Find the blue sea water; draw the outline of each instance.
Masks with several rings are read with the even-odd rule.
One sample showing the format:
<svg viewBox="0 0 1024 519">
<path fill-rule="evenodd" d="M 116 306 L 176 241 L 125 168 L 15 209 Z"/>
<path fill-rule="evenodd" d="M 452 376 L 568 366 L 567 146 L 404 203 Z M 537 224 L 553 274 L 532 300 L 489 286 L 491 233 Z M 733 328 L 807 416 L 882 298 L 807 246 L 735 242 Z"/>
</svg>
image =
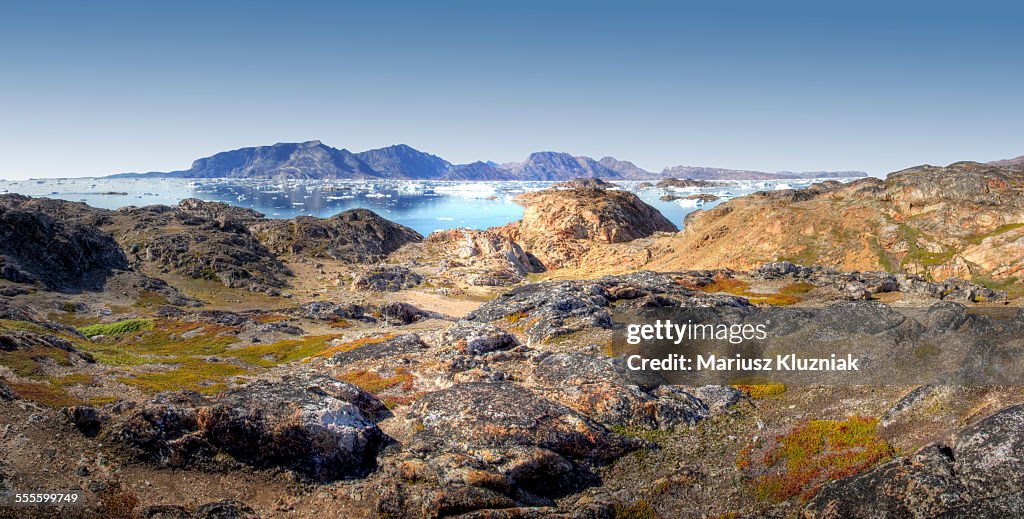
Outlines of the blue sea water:
<svg viewBox="0 0 1024 519">
<path fill-rule="evenodd" d="M 383 217 L 410 227 L 424 235 L 439 230 L 461 227 L 480 229 L 503 225 L 522 218 L 523 209 L 512 200 L 517 194 L 551 187 L 548 182 L 449 182 L 427 181 L 257 181 L 216 179 L 202 180 L 149 178 L 143 179 L 80 178 L 13 181 L 0 181 L 0 193 L 7 192 L 85 202 L 92 206 L 110 209 L 157 204 L 173 205 L 185 198 L 219 201 L 256 210 L 271 218 L 289 218 L 301 215 L 328 217 L 351 208 L 365 208 L 376 212 Z M 659 198 L 667 193 L 682 196 L 698 193 L 712 193 L 727 199 L 757 191 L 805 186 L 810 182 L 778 181 L 740 181 L 712 188 L 669 191 L 657 188 L 640 189 L 637 182 L 622 182 L 620 186 L 636 193 L 646 202 L 654 206 L 681 229 L 686 215 L 698 209 L 714 207 L 718 202 L 702 204 L 687 200 L 663 201 Z"/>
</svg>

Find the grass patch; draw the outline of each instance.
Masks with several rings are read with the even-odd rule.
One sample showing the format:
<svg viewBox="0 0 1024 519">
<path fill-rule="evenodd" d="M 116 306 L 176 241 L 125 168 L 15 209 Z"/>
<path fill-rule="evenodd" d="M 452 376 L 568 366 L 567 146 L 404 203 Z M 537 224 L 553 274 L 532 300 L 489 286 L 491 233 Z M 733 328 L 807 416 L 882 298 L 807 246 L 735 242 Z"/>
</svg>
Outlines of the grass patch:
<svg viewBox="0 0 1024 519">
<path fill-rule="evenodd" d="M 774 306 L 786 306 L 796 304 L 802 300 L 800 296 L 790 293 L 783 293 L 771 294 L 751 292 L 749 283 L 735 278 L 719 278 L 700 289 L 710 293 L 726 293 L 747 298 L 751 304 L 766 304 Z"/>
<path fill-rule="evenodd" d="M 1024 227 L 1024 223 L 1014 223 L 1012 224 L 1005 224 L 998 227 L 992 231 L 982 234 L 970 237 L 965 240 L 969 245 L 980 245 L 985 239 L 1003 234 L 1019 228 Z"/>
<path fill-rule="evenodd" d="M 518 323 L 519 321 L 528 316 L 528 312 L 520 311 L 505 316 L 504 319 L 507 323 L 514 324 Z"/>
<path fill-rule="evenodd" d="M 812 283 L 800 281 L 802 282 L 795 282 L 785 286 L 778 291 L 779 294 L 797 296 L 805 294 L 818 287 Z"/>
<path fill-rule="evenodd" d="M 615 519 L 660 519 L 660 517 L 649 503 L 645 500 L 639 499 L 628 505 L 615 505 Z"/>
<path fill-rule="evenodd" d="M 80 328 L 79 332 L 83 335 L 90 338 L 101 335 L 110 336 L 117 336 L 149 329 L 153 328 L 153 319 L 129 319 L 107 324 L 97 324 Z"/>
<path fill-rule="evenodd" d="M 413 375 L 407 370 L 403 368 L 398 368 L 393 376 L 387 377 L 383 377 L 379 374 L 373 371 L 363 370 L 354 371 L 341 375 L 339 378 L 344 381 L 355 385 L 368 392 L 375 394 L 397 386 L 401 386 L 403 390 L 411 390 L 413 386 Z"/>
<path fill-rule="evenodd" d="M 919 231 L 905 224 L 900 224 L 901 231 L 905 237 L 908 245 L 908 252 L 901 262 L 903 265 L 910 264 L 915 264 L 923 266 L 936 266 L 941 265 L 949 261 L 955 255 L 956 250 L 943 245 L 943 252 L 933 252 L 921 247 L 918 242 L 919 239 L 922 235 Z"/>
<path fill-rule="evenodd" d="M 289 319 L 289 316 L 282 314 L 261 314 L 252 317 L 252 320 L 258 323 L 265 324 L 276 323 L 284 321 Z"/>
<path fill-rule="evenodd" d="M 704 291 L 713 293 L 720 292 L 743 296 L 747 293 L 750 287 L 749 283 L 733 278 L 719 278 L 702 288 Z"/>
<path fill-rule="evenodd" d="M 753 293 L 745 295 L 750 303 L 755 305 L 766 304 L 773 306 L 787 306 L 795 304 L 803 300 L 802 298 L 793 295 L 777 294 L 762 294 Z"/>
<path fill-rule="evenodd" d="M 996 280 L 984 275 L 974 275 L 971 280 L 972 282 L 986 287 L 993 290 L 1007 292 L 1008 297 L 1012 299 L 1020 297 L 1024 297 L 1024 286 L 1017 277 L 1011 277 L 1001 280 Z"/>
<path fill-rule="evenodd" d="M 240 348 L 227 350 L 224 355 L 233 357 L 249 364 L 264 367 L 270 367 L 284 363 L 300 360 L 313 356 L 326 350 L 329 341 L 338 338 L 338 335 L 318 335 L 280 341 L 273 343 L 248 346 Z"/>
<path fill-rule="evenodd" d="M 96 383 L 95 379 L 92 375 L 85 373 L 76 373 L 58 377 L 50 377 L 49 382 L 55 386 L 64 388 L 78 385 L 87 386 L 91 386 Z"/>
<path fill-rule="evenodd" d="M 774 445 L 764 454 L 761 463 L 769 472 L 756 479 L 754 493 L 757 498 L 765 501 L 780 502 L 796 497 L 806 502 L 826 482 L 855 474 L 891 457 L 893 453 L 892 447 L 877 434 L 877 419 L 865 417 L 850 417 L 843 421 L 825 420 L 811 420 L 798 425 L 785 434 L 775 439 Z"/>
<path fill-rule="evenodd" d="M 43 363 L 50 361 L 61 366 L 71 366 L 70 353 L 60 349 L 42 346 L 35 346 L 29 349 L 19 349 L 0 355 L 0 364 L 8 368 L 21 378 L 41 378 L 44 374 Z"/>
<path fill-rule="evenodd" d="M 178 363 L 178 367 L 167 371 L 140 373 L 118 379 L 123 383 L 134 386 L 147 393 L 153 394 L 173 390 L 193 390 L 203 394 L 214 394 L 226 388 L 225 379 L 247 373 L 245 369 L 231 363 L 217 362 L 211 362 L 197 358 L 187 358 Z"/>
<path fill-rule="evenodd" d="M 734 385 L 735 388 L 743 392 L 752 399 L 761 399 L 768 398 L 780 395 L 786 391 L 786 387 L 784 384 L 775 382 L 765 382 L 767 383 L 747 384 L 742 384 Z"/>
<path fill-rule="evenodd" d="M 166 296 L 157 292 L 146 290 L 140 292 L 133 306 L 143 308 L 149 308 L 169 305 L 169 301 Z"/>
<path fill-rule="evenodd" d="M 36 383 L 32 382 L 26 383 L 4 382 L 19 398 L 31 401 L 44 406 L 57 409 L 71 406 L 80 405 L 82 401 L 68 394 L 63 388 L 46 383 Z"/>
<path fill-rule="evenodd" d="M 193 355 L 217 355 L 225 352 L 228 346 L 238 342 L 238 338 L 232 334 L 237 328 L 222 325 L 193 323 L 170 320 L 158 320 L 153 324 L 152 329 L 125 335 L 118 340 L 117 345 L 133 353 L 143 355 L 182 356 Z"/>
<path fill-rule="evenodd" d="M 614 425 L 609 427 L 609 430 L 622 436 L 640 439 L 655 443 L 663 443 L 671 436 L 672 432 L 658 429 L 646 429 L 641 427 Z"/>
</svg>

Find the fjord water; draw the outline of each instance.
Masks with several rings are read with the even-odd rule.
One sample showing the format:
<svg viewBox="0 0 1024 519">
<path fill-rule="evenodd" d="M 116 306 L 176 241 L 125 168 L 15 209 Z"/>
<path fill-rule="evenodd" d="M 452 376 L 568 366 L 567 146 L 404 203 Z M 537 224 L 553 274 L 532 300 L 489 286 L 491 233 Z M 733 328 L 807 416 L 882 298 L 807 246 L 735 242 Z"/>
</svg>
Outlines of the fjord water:
<svg viewBox="0 0 1024 519">
<path fill-rule="evenodd" d="M 82 179 L 50 179 L 15 181 L 0 181 L 0 194 L 5 192 L 83 202 L 95 207 L 111 209 L 158 204 L 173 205 L 186 198 L 225 202 L 258 211 L 271 218 L 289 218 L 306 215 L 325 218 L 349 209 L 365 208 L 426 235 L 434 231 L 460 227 L 480 229 L 504 225 L 522 218 L 523 209 L 512 200 L 517 194 L 551 187 L 551 182 L 451 182 L 429 181 L 294 181 L 150 178 L 86 178 Z M 661 201 L 664 194 L 680 196 L 701 193 L 715 194 L 725 200 L 757 191 L 800 187 L 811 182 L 779 181 L 735 181 L 723 186 L 672 191 L 655 188 L 640 189 L 637 182 L 617 183 L 623 188 L 637 193 L 641 199 L 655 207 L 681 229 L 686 215 L 696 210 L 713 207 L 717 202 L 702 204 L 693 200 Z"/>
</svg>

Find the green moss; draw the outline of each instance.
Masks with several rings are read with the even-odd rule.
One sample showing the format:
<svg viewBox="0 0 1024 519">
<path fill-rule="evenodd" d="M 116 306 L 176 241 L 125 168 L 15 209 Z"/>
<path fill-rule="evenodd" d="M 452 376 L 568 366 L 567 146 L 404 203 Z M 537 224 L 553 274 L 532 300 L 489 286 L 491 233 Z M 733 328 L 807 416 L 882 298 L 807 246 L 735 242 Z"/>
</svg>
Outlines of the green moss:
<svg viewBox="0 0 1024 519">
<path fill-rule="evenodd" d="M 787 390 L 784 384 L 776 382 L 763 382 L 765 383 L 745 384 L 740 384 L 733 386 L 737 389 L 743 392 L 753 399 L 763 399 L 781 395 Z"/>
<path fill-rule="evenodd" d="M 317 355 L 329 348 L 328 343 L 340 336 L 336 335 L 318 335 L 280 341 L 275 343 L 249 346 L 227 350 L 224 354 L 254 365 L 264 367 L 269 367 L 284 363 L 300 360 Z"/>
<path fill-rule="evenodd" d="M 20 398 L 34 402 L 44 406 L 58 409 L 64 407 L 79 405 L 83 402 L 71 396 L 61 387 L 46 383 L 37 383 L 33 382 L 27 383 L 5 382 L 6 385 Z"/>
<path fill-rule="evenodd" d="M 135 306 L 145 308 L 161 306 L 170 304 L 168 298 L 160 293 L 146 290 L 140 293 L 134 305 Z"/>
<path fill-rule="evenodd" d="M 174 390 L 192 390 L 205 394 L 213 394 L 226 388 L 224 381 L 228 378 L 248 373 L 246 370 L 234 364 L 222 362 L 214 362 L 196 358 L 188 358 L 181 361 L 176 368 L 165 371 L 140 373 L 121 378 L 121 382 L 134 386 L 148 393 L 155 393 Z"/>
<path fill-rule="evenodd" d="M 982 234 L 970 237 L 965 240 L 968 244 L 977 245 L 988 238 L 1000 235 L 1022 227 L 1024 227 L 1024 223 L 1015 223 L 1011 224 L 1005 224 L 998 227 L 992 231 Z"/>
<path fill-rule="evenodd" d="M 1010 277 L 1000 280 L 996 280 L 984 275 L 974 275 L 971 280 L 972 282 L 986 287 L 993 290 L 1008 292 L 1008 297 L 1013 298 L 1024 297 L 1024 285 L 1019 278 L 1014 277 Z"/>
<path fill-rule="evenodd" d="M 937 266 L 947 263 L 956 254 L 956 250 L 948 246 L 942 245 L 943 250 L 940 252 L 932 252 L 920 246 L 919 241 L 922 237 L 926 239 L 928 238 L 917 230 L 905 224 L 901 224 L 900 229 L 904 236 L 908 245 L 908 252 L 902 261 L 902 265 L 913 264 L 924 266 Z"/>
<path fill-rule="evenodd" d="M 403 390 L 408 390 L 412 389 L 414 379 L 412 374 L 403 368 L 398 368 L 392 376 L 386 377 L 382 376 L 378 373 L 366 370 L 359 370 L 343 374 L 339 378 L 344 381 L 348 382 L 357 386 L 368 392 L 375 394 L 401 385 Z"/>
<path fill-rule="evenodd" d="M 640 499 L 628 505 L 615 505 L 615 519 L 660 519 L 660 517 L 653 508 L 647 501 Z"/>
<path fill-rule="evenodd" d="M 672 432 L 658 429 L 647 429 L 640 427 L 614 425 L 608 428 L 613 432 L 622 436 L 640 439 L 655 443 L 663 443 L 671 437 Z"/>
<path fill-rule="evenodd" d="M 153 328 L 153 319 L 128 319 L 112 323 L 97 324 L 80 328 L 79 331 L 83 335 L 90 338 L 101 335 L 111 336 L 115 336 Z"/>
</svg>

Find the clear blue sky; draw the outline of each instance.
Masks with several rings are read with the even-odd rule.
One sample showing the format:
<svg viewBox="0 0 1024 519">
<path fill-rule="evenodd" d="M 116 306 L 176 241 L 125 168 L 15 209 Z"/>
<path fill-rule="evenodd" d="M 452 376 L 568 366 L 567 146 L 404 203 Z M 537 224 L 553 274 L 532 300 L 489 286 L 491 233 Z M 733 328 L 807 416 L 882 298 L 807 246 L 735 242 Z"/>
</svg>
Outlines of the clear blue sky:
<svg viewBox="0 0 1024 519">
<path fill-rule="evenodd" d="M 555 150 L 597 157 L 612 155 L 652 170 L 678 164 L 771 170 L 861 169 L 877 175 L 921 163 L 943 164 L 958 160 L 992 160 L 1024 154 L 1024 7 L 1008 3 L 962 2 L 846 2 L 676 2 L 369 2 L 347 5 L 341 2 L 34 2 L 0 3 L 0 178 L 101 175 L 119 172 L 184 169 L 196 158 L 237 147 L 314 139 L 355 151 L 403 142 L 455 162 L 522 160 L 530 151 Z"/>
</svg>

